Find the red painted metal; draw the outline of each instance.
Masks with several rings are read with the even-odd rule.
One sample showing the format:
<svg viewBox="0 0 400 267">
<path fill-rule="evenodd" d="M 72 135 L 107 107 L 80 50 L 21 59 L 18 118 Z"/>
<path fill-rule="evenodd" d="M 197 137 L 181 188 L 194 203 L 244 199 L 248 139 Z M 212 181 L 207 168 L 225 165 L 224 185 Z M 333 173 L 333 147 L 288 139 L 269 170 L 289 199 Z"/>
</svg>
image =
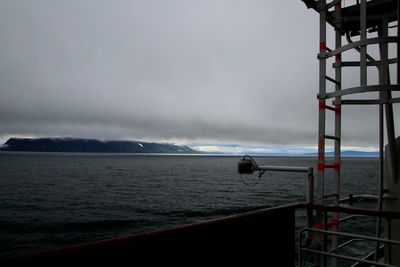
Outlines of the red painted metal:
<svg viewBox="0 0 400 267">
<path fill-rule="evenodd" d="M 319 48 L 320 46 L 320 51 L 323 52 L 325 51 L 327 47 L 326 46 L 326 42 L 320 42 Z"/>
</svg>

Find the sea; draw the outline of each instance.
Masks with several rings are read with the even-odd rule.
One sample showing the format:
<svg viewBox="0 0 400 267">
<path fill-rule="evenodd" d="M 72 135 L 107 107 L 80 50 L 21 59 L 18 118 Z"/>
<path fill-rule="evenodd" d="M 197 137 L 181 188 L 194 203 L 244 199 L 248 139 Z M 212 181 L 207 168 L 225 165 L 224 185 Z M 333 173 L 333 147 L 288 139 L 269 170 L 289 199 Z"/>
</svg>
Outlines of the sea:
<svg viewBox="0 0 400 267">
<path fill-rule="evenodd" d="M 87 242 L 120 237 L 172 227 L 283 204 L 305 201 L 307 182 L 307 174 L 299 173 L 266 172 L 260 179 L 256 174 L 240 176 L 237 172 L 237 164 L 242 156 L 206 155 L 121 154 L 41 153 L 1 152 L 0 157 L 0 257 L 12 256 Z M 342 158 L 342 195 L 353 194 L 376 194 L 378 186 L 378 158 L 352 158 Z M 259 165 L 277 165 L 314 167 L 317 163 L 315 157 L 254 157 Z M 332 188 L 332 181 L 327 173 L 326 189 Z"/>
</svg>

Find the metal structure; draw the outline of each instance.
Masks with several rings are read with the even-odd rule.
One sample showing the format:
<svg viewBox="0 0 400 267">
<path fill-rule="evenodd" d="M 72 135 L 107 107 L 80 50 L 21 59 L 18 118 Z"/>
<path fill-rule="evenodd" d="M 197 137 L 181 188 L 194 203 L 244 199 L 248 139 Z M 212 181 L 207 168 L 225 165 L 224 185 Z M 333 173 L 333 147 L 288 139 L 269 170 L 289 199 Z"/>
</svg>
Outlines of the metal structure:
<svg viewBox="0 0 400 267">
<path fill-rule="evenodd" d="M 400 98 L 392 97 L 392 92 L 399 91 L 400 72 L 399 55 L 400 47 L 398 23 L 400 19 L 399 0 L 359 0 L 349 1 L 335 0 L 327 2 L 327 0 L 302 0 L 308 8 L 312 8 L 319 13 L 319 46 L 320 50 L 318 55 L 319 65 L 319 91 L 318 95 L 319 107 L 318 156 L 315 203 L 321 205 L 330 204 L 339 208 L 341 195 L 340 187 L 341 119 L 343 105 L 379 105 L 379 135 L 380 163 L 379 187 L 377 195 L 378 205 L 377 210 L 381 211 L 390 206 L 390 210 L 400 211 L 400 200 L 392 205 L 384 205 L 384 192 L 400 192 L 400 186 L 397 182 L 399 175 L 399 162 L 398 153 L 399 149 L 396 144 L 393 109 L 392 104 L 400 102 Z M 340 219 L 338 213 L 331 214 L 329 223 L 325 214 L 320 210 L 315 213 L 314 224 L 320 231 L 314 231 L 313 245 L 321 250 L 327 245 L 326 234 L 331 234 L 330 243 L 331 247 L 329 252 L 319 253 L 313 250 L 316 255 L 332 256 L 331 265 L 337 266 L 338 241 L 339 231 L 339 223 Z M 350 69 L 358 69 L 359 82 L 357 86 L 346 88 L 341 74 Z M 326 140 L 332 140 L 334 144 L 334 155 L 333 162 L 328 162 L 325 156 Z M 327 112 L 334 112 L 334 133 L 327 133 Z M 386 225 L 386 236 L 389 240 L 393 231 L 400 231 L 400 225 Z M 359 95 L 376 92 L 377 98 L 347 99 L 351 95 Z M 324 186 L 325 181 L 333 177 L 334 191 L 327 193 Z M 328 44 L 327 26 L 332 27 L 334 34 L 334 44 Z M 358 61 L 346 61 L 345 56 L 349 53 L 360 55 Z M 334 77 L 327 76 L 327 65 L 331 59 Z M 376 68 L 378 75 L 378 81 L 374 81 L 367 76 Z M 377 238 L 380 239 L 381 219 L 379 218 L 376 226 Z M 322 264 L 320 259 L 315 260 L 315 266 L 327 265 L 326 256 Z M 392 257 L 385 257 L 385 264 L 392 264 Z M 377 244 L 374 256 L 377 262 L 378 256 L 379 244 Z M 384 139 L 387 138 L 386 157 L 384 157 Z M 378 56 L 370 56 L 369 51 L 375 51 Z M 396 48 L 389 51 L 389 44 L 394 44 Z M 328 169 L 333 169 L 333 175 L 329 175 Z M 394 264 L 400 266 L 400 257 Z M 327 225 L 331 227 L 331 231 L 326 231 Z M 386 251 L 386 255 L 396 253 Z M 391 80 L 391 74 L 397 77 Z M 396 56 L 389 59 L 389 54 Z M 327 102 L 333 100 L 331 104 Z M 399 229 L 390 229 L 394 227 Z"/>
</svg>

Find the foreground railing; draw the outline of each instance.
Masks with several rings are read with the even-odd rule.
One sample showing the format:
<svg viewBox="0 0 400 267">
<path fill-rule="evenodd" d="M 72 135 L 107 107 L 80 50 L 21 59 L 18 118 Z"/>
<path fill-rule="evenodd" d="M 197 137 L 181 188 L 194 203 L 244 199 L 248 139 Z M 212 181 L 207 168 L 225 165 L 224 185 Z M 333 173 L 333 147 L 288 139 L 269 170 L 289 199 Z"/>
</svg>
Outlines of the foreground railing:
<svg viewBox="0 0 400 267">
<path fill-rule="evenodd" d="M 211 266 L 221 263 L 225 265 L 232 265 L 245 262 L 247 266 L 255 266 L 262 262 L 275 266 L 291 267 L 295 266 L 295 210 L 298 204 L 291 204 L 270 208 L 262 209 L 245 213 L 187 225 L 180 226 L 153 232 L 71 246 L 32 254 L 0 259 L 0 266 L 81 266 L 89 262 L 89 266 L 105 265 L 114 266 L 150 266 L 154 265 L 179 266 L 189 266 L 198 265 Z"/>
<path fill-rule="evenodd" d="M 400 246 L 400 241 L 346 232 L 329 231 L 326 223 L 321 230 L 306 226 L 298 231 L 298 245 L 296 249 L 295 211 L 302 210 L 315 212 L 320 211 L 326 219 L 329 213 L 335 213 L 348 214 L 347 220 L 361 216 L 380 218 L 390 221 L 400 219 L 400 212 L 377 211 L 364 209 L 315 205 L 304 203 L 295 203 L 276 207 L 268 208 L 193 224 L 147 233 L 67 247 L 48 251 L 8 258 L 0 259 L 0 266 L 51 266 L 66 265 L 73 266 L 88 262 L 92 265 L 102 264 L 122 265 L 127 262 L 139 265 L 144 261 L 148 265 L 160 263 L 167 264 L 184 264 L 189 265 L 202 263 L 208 265 L 218 262 L 226 264 L 246 261 L 249 266 L 264 262 L 269 266 L 297 266 L 306 266 L 305 257 L 306 253 L 319 256 L 323 259 L 316 265 L 314 260 L 310 266 L 327 266 L 327 258 L 339 258 L 357 263 L 361 266 L 395 266 L 390 263 L 390 255 L 385 263 L 374 259 L 373 255 L 368 258 L 359 258 L 328 250 L 329 237 L 335 236 L 351 238 L 338 246 L 342 248 L 356 242 L 375 242 L 387 246 Z M 312 247 L 308 241 L 312 235 L 322 235 L 323 245 L 318 248 Z M 296 250 L 298 254 L 296 259 Z"/>
<path fill-rule="evenodd" d="M 349 232 L 333 231 L 327 230 L 330 225 L 327 222 L 330 213 L 340 213 L 349 215 L 338 221 L 341 223 L 355 218 L 364 217 L 379 218 L 387 220 L 388 225 L 395 219 L 400 219 L 400 212 L 381 211 L 344 207 L 329 206 L 302 204 L 297 208 L 304 208 L 322 212 L 326 222 L 313 228 L 307 227 L 301 229 L 298 234 L 298 266 L 300 267 L 306 264 L 304 254 L 307 253 L 318 257 L 314 257 L 313 266 L 328 266 L 328 258 L 332 258 L 341 259 L 354 262 L 356 266 L 382 266 L 391 267 L 396 266 L 391 264 L 390 254 L 386 255 L 386 259 L 383 258 L 383 254 L 378 256 L 376 254 L 378 250 L 374 250 L 365 257 L 361 258 L 339 253 L 339 250 L 333 251 L 328 249 L 328 244 L 333 237 L 344 237 L 350 239 L 340 244 L 337 248 L 341 249 L 355 242 L 369 242 L 378 247 L 381 253 L 384 247 L 396 246 L 400 246 L 400 241 Z M 321 243 L 319 247 L 314 247 L 310 244 L 309 235 L 316 234 L 321 236 Z"/>
</svg>

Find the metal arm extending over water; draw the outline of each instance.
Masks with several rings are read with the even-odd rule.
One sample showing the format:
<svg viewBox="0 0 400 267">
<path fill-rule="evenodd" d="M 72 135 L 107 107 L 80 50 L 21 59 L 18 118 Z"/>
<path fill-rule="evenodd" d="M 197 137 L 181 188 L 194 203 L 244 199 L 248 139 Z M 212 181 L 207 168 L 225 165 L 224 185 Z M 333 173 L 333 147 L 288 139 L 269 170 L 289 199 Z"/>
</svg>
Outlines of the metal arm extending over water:
<svg viewBox="0 0 400 267">
<path fill-rule="evenodd" d="M 313 167 L 291 166 L 271 166 L 267 165 L 259 166 L 253 158 L 249 155 L 245 155 L 238 163 L 238 170 L 239 174 L 252 174 L 257 171 L 260 178 L 264 173 L 268 171 L 275 172 L 290 172 L 303 173 L 307 173 L 308 177 L 307 194 L 306 203 L 312 205 L 314 201 L 314 174 Z M 310 227 L 312 226 L 312 216 L 313 218 L 312 210 L 307 211 L 307 226 Z"/>
<path fill-rule="evenodd" d="M 291 166 L 271 166 L 267 165 L 263 166 L 259 166 L 256 162 L 251 156 L 247 155 L 246 155 L 239 161 L 238 166 L 238 172 L 241 174 L 251 174 L 255 172 L 253 171 L 259 171 L 259 175 L 261 176 L 263 174 L 267 171 L 289 172 L 297 172 L 306 173 L 310 176 L 313 176 L 313 167 Z"/>
</svg>

